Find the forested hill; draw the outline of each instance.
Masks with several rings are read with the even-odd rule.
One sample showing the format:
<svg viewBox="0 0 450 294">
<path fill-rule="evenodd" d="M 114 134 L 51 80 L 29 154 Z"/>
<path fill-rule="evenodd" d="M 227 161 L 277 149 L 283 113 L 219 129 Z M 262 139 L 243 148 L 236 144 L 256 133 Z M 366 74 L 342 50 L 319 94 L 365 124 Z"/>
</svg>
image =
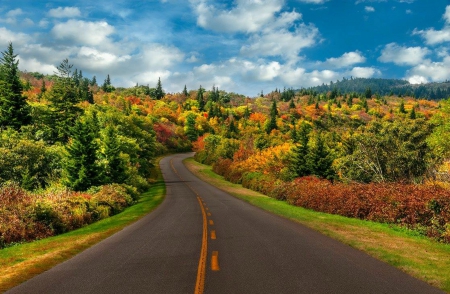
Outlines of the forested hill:
<svg viewBox="0 0 450 294">
<path fill-rule="evenodd" d="M 326 93 L 335 89 L 342 94 L 346 94 L 354 92 L 359 93 L 363 93 L 369 88 L 373 94 L 386 95 L 409 96 L 413 96 L 417 98 L 424 98 L 434 100 L 445 99 L 450 97 L 450 81 L 439 83 L 415 84 L 410 84 L 407 80 L 391 79 L 363 78 L 352 78 L 348 79 L 344 78 L 342 81 L 331 82 L 328 84 L 309 88 L 306 90 L 311 90 L 320 93 Z"/>
</svg>

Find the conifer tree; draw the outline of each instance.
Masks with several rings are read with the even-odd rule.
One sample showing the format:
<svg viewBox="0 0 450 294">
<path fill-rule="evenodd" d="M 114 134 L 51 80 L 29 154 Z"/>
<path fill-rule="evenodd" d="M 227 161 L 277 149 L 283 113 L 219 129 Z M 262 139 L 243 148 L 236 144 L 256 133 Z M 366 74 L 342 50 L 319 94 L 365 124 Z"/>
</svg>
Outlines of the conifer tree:
<svg viewBox="0 0 450 294">
<path fill-rule="evenodd" d="M 163 97 L 164 99 L 165 94 L 162 88 L 162 84 L 160 78 L 158 78 L 157 87 L 156 85 L 155 94 L 155 98 L 158 100 L 162 99 Z"/>
<path fill-rule="evenodd" d="M 295 109 L 296 108 L 293 97 L 290 101 L 289 108 L 291 109 Z"/>
<path fill-rule="evenodd" d="M 184 92 L 182 92 L 185 97 L 188 97 L 189 94 L 188 93 L 186 85 L 185 84 L 183 91 Z"/>
<path fill-rule="evenodd" d="M 77 105 L 80 101 L 78 91 L 72 78 L 70 77 L 72 65 L 69 64 L 68 59 L 65 59 L 57 68 L 58 70 L 57 77 L 51 90 L 48 94 L 48 99 L 51 103 L 49 106 L 49 115 L 45 118 L 49 133 L 47 136 L 50 141 L 55 142 L 57 141 L 62 142 L 67 142 L 69 135 L 70 129 L 74 126 L 75 122 L 83 110 Z"/>
<path fill-rule="evenodd" d="M 14 52 L 12 43 L 9 43 L 7 50 L 2 52 L 2 56 L 0 59 L 0 127 L 11 127 L 17 130 L 21 129 L 21 126 L 29 124 L 31 122 L 30 109 L 25 97 L 22 95 L 23 87 L 19 77 L 18 60 L 16 61 L 17 56 Z"/>
<path fill-rule="evenodd" d="M 309 173 L 326 179 L 333 180 L 335 176 L 335 172 L 332 168 L 333 158 L 327 148 L 322 134 L 319 133 L 316 137 L 315 143 L 313 147 L 309 151 L 307 161 L 307 165 L 310 171 Z"/>
<path fill-rule="evenodd" d="M 88 124 L 77 120 L 74 127 L 71 130 L 71 143 L 66 148 L 68 155 L 64 168 L 67 178 L 65 182 L 66 186 L 70 187 L 75 191 L 84 191 L 93 186 L 101 184 L 100 177 L 101 179 L 101 172 L 97 162 L 97 151 L 98 147 L 94 140 L 95 136 Z"/>
<path fill-rule="evenodd" d="M 102 143 L 102 149 L 101 156 L 104 161 L 105 165 L 104 175 L 105 177 L 105 183 L 123 183 L 127 180 L 126 169 L 126 164 L 120 156 L 120 147 L 117 130 L 113 126 L 109 125 L 106 128 L 102 136 L 101 135 Z"/>
<path fill-rule="evenodd" d="M 402 98 L 399 108 L 399 112 L 404 114 L 407 113 L 405 108 L 404 101 Z"/>
<path fill-rule="evenodd" d="M 198 136 L 197 131 L 195 128 L 195 121 L 196 117 L 195 114 L 191 113 L 189 114 L 188 114 L 186 118 L 185 129 L 185 133 L 189 140 L 194 141 L 196 140 Z"/>
<path fill-rule="evenodd" d="M 278 112 L 277 105 L 275 100 L 273 100 L 273 101 L 270 113 L 270 118 L 268 123 L 266 127 L 266 131 L 269 135 L 272 130 L 277 129 L 276 119 L 277 119 Z"/>
<path fill-rule="evenodd" d="M 410 119 L 416 119 L 416 116 L 415 107 L 413 107 L 410 113 Z"/>
<path fill-rule="evenodd" d="M 298 145 L 294 148 L 293 168 L 298 177 L 306 176 L 311 174 L 311 170 L 308 164 L 309 164 L 308 160 L 309 148 L 308 144 L 309 142 L 309 135 L 312 129 L 311 125 L 305 122 L 303 122 L 300 127 L 297 133 L 297 138 Z"/>
<path fill-rule="evenodd" d="M 197 96 L 197 100 L 199 105 L 199 109 L 200 111 L 204 111 L 205 103 L 203 96 L 204 89 L 203 89 L 201 85 L 200 86 L 199 90 L 198 88 Z"/>
</svg>

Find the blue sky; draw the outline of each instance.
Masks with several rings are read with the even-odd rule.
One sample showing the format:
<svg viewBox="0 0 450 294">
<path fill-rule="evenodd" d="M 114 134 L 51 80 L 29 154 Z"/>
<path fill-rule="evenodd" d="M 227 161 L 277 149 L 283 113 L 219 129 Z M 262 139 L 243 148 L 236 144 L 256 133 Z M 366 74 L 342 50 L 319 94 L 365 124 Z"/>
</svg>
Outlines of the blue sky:
<svg viewBox="0 0 450 294">
<path fill-rule="evenodd" d="M 278 88 L 289 87 L 297 88 L 308 87 L 352 77 L 400 78 L 415 83 L 450 80 L 450 0 L 237 0 L 233 1 L 213 0 L 188 0 L 118 1 L 111 0 L 49 1 L 1 0 L 0 5 L 0 50 L 4 51 L 11 40 L 20 59 L 19 67 L 23 70 L 52 74 L 65 57 L 88 77 L 96 76 L 100 84 L 110 74 L 113 85 L 129 87 L 137 83 L 155 86 L 159 76 L 166 92 L 180 92 L 186 83 L 188 89 L 197 89 L 200 85 L 209 90 L 213 85 L 225 90 L 255 96 L 262 90 L 266 93 Z"/>
</svg>

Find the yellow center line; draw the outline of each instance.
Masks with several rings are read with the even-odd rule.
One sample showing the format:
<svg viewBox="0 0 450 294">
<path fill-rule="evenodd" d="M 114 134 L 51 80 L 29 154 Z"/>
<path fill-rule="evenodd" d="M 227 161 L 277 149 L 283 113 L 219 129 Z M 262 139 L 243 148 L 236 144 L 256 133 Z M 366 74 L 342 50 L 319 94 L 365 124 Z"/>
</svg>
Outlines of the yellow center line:
<svg viewBox="0 0 450 294">
<path fill-rule="evenodd" d="M 214 224 L 213 220 L 209 220 L 209 225 L 214 225 Z"/>
<path fill-rule="evenodd" d="M 216 239 L 216 234 L 215 230 L 211 230 L 210 235 L 211 239 L 214 240 Z"/>
<path fill-rule="evenodd" d="M 207 253 L 207 244 L 208 238 L 207 240 L 208 232 L 207 223 L 207 219 L 205 208 L 199 195 L 191 186 L 186 183 L 185 184 L 188 188 L 193 191 L 196 196 L 200 206 L 202 214 L 203 221 L 202 232 L 202 244 L 201 248 L 199 261 L 198 266 L 197 275 L 195 287 L 194 294 L 202 294 L 204 291 L 206 271 Z M 183 179 L 176 170 L 173 165 L 173 158 L 170 162 L 171 168 L 182 181 Z"/>
<path fill-rule="evenodd" d="M 212 252 L 211 263 L 211 270 L 214 271 L 218 271 L 220 270 L 219 266 L 218 257 L 218 251 L 214 251 Z"/>
<path fill-rule="evenodd" d="M 209 212 L 208 211 L 207 216 L 211 216 L 211 213 Z"/>
</svg>

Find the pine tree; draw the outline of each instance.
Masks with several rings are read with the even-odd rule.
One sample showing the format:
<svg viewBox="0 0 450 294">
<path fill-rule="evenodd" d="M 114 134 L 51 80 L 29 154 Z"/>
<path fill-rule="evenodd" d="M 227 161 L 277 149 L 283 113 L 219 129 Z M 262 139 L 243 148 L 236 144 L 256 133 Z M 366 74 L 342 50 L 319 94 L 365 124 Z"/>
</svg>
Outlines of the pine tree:
<svg viewBox="0 0 450 294">
<path fill-rule="evenodd" d="M 416 119 L 416 116 L 415 107 L 413 107 L 410 113 L 410 119 Z"/>
<path fill-rule="evenodd" d="M 73 128 L 71 128 L 71 143 L 66 148 L 68 156 L 64 169 L 67 177 L 65 185 L 71 188 L 75 191 L 84 191 L 93 186 L 101 184 L 100 177 L 101 179 L 101 172 L 97 162 L 97 151 L 98 147 L 94 140 L 94 135 L 89 125 L 78 120 Z"/>
<path fill-rule="evenodd" d="M 21 129 L 21 126 L 29 124 L 31 122 L 30 109 L 25 97 L 22 95 L 23 87 L 19 77 L 18 60 L 16 61 L 17 56 L 14 52 L 12 43 L 9 43 L 7 50 L 2 52 L 2 56 L 0 59 L 0 127 L 11 127 L 17 130 Z"/>
<path fill-rule="evenodd" d="M 297 133 L 297 139 L 298 145 L 294 148 L 293 168 L 298 177 L 306 176 L 311 174 L 311 170 L 308 164 L 309 145 L 309 135 L 312 129 L 311 125 L 305 122 L 303 122 L 300 127 Z"/>
<path fill-rule="evenodd" d="M 101 156 L 105 163 L 105 168 L 104 173 L 105 179 L 105 183 L 123 183 L 127 180 L 126 169 L 126 164 L 120 156 L 120 146 L 118 138 L 118 134 L 116 130 L 113 126 L 109 125 L 106 128 L 101 138 L 102 140 L 102 149 Z"/>
<path fill-rule="evenodd" d="M 164 99 L 165 94 L 162 88 L 162 84 L 160 78 L 158 78 L 158 80 L 155 92 L 155 98 L 158 100 L 162 99 L 163 97 Z"/>
<path fill-rule="evenodd" d="M 186 118 L 185 129 L 185 133 L 189 140 L 194 141 L 196 140 L 198 136 L 197 131 L 195 128 L 195 121 L 196 117 L 195 114 L 191 113 L 189 114 L 188 114 Z"/>
<path fill-rule="evenodd" d="M 57 77 L 51 90 L 48 94 L 48 99 L 51 103 L 49 106 L 49 112 L 46 118 L 45 118 L 49 133 L 46 138 L 53 142 L 57 141 L 62 142 L 67 142 L 69 135 L 70 129 L 74 126 L 75 122 L 83 110 L 77 105 L 80 101 L 78 90 L 72 78 L 70 77 L 72 65 L 69 64 L 68 59 L 65 59 L 57 68 L 58 70 Z"/>
<path fill-rule="evenodd" d="M 108 74 L 102 86 L 102 90 L 105 92 L 109 92 L 108 93 L 113 91 L 114 89 L 114 88 L 111 84 L 110 75 Z"/>
<path fill-rule="evenodd" d="M 204 89 L 203 89 L 201 85 L 200 86 L 199 90 L 198 88 L 197 96 L 197 100 L 199 105 L 199 109 L 200 111 L 204 111 L 205 103 L 203 96 Z"/>
<path fill-rule="evenodd" d="M 266 127 L 266 131 L 269 135 L 272 130 L 277 129 L 277 126 L 276 121 L 278 113 L 276 101 L 274 100 L 272 104 L 271 110 L 270 113 L 270 119 Z"/>
<path fill-rule="evenodd" d="M 404 114 L 407 113 L 405 108 L 404 101 L 402 98 L 399 108 L 399 112 Z"/>
<path fill-rule="evenodd" d="M 296 107 L 296 106 L 293 99 L 290 100 L 289 108 L 291 109 L 295 109 Z"/>
<path fill-rule="evenodd" d="M 317 134 L 315 144 L 309 151 L 307 160 L 309 169 L 311 174 L 327 179 L 332 180 L 335 178 L 335 173 L 332 167 L 333 160 L 334 160 L 331 154 L 326 147 L 324 139 L 322 134 Z"/>
<path fill-rule="evenodd" d="M 184 92 L 182 92 L 185 97 L 188 97 L 189 94 L 188 93 L 186 85 L 185 84 L 183 91 Z"/>
</svg>

